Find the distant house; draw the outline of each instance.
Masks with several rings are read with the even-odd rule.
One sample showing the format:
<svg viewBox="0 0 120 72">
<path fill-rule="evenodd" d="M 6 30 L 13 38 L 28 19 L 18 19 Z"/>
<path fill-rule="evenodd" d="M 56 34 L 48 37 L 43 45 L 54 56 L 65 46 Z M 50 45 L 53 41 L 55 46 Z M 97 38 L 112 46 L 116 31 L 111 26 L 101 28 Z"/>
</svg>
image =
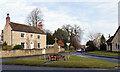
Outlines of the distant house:
<svg viewBox="0 0 120 72">
<path fill-rule="evenodd" d="M 46 34 L 43 32 L 42 27 L 41 21 L 38 26 L 38 27 L 29 26 L 24 24 L 14 23 L 15 22 L 10 22 L 10 18 L 8 13 L 6 19 L 6 24 L 3 31 L 3 42 L 7 42 L 8 45 L 13 45 L 14 46 L 16 45 L 20 45 L 24 48 L 22 49 L 33 49 L 34 48 L 39 49 L 46 48 Z"/>
<path fill-rule="evenodd" d="M 100 49 L 100 46 L 101 40 L 100 40 L 102 35 L 99 33 L 97 34 L 97 38 L 93 40 L 94 45 L 99 49 Z"/>
<path fill-rule="evenodd" d="M 109 38 L 106 42 L 107 42 L 107 51 L 120 51 L 120 25 L 114 35 Z"/>
</svg>

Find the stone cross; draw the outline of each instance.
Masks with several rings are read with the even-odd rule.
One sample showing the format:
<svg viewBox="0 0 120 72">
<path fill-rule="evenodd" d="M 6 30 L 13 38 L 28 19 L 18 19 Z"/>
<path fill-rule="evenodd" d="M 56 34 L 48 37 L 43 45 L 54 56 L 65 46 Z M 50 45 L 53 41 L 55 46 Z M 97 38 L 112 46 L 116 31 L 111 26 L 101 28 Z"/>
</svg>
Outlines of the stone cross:
<svg viewBox="0 0 120 72">
<path fill-rule="evenodd" d="M 58 39 L 57 38 L 54 39 L 55 41 L 56 44 Z"/>
<path fill-rule="evenodd" d="M 57 38 L 53 39 L 55 40 L 54 47 L 54 53 L 58 53 L 58 49 Z"/>
</svg>

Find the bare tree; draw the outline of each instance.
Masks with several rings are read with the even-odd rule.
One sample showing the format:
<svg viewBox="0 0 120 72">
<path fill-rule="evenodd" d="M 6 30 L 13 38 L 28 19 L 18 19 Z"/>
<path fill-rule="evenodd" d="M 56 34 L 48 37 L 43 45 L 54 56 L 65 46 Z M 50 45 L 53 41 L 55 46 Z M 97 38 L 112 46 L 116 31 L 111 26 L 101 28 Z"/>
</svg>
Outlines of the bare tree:
<svg viewBox="0 0 120 72">
<path fill-rule="evenodd" d="M 48 29 L 44 29 L 42 30 L 46 33 L 48 33 L 52 34 L 52 32 Z"/>
<path fill-rule="evenodd" d="M 92 42 L 93 40 L 94 45 L 99 48 L 100 47 L 101 39 L 100 41 L 101 37 L 101 33 L 96 33 L 90 32 L 88 36 L 88 37 Z"/>
<path fill-rule="evenodd" d="M 62 29 L 63 27 L 64 31 L 65 29 L 66 31 L 69 35 L 69 37 L 71 45 L 75 47 L 76 48 L 80 48 L 77 46 L 80 46 L 82 34 L 82 30 L 81 30 L 80 26 L 74 25 L 75 26 L 67 25 L 63 25 Z"/>
<path fill-rule="evenodd" d="M 88 38 L 92 41 L 97 38 L 98 34 L 98 33 L 89 32 Z"/>
<path fill-rule="evenodd" d="M 38 8 L 37 8 L 33 9 L 33 11 L 27 16 L 26 20 L 27 24 L 29 24 L 31 26 L 37 27 L 39 22 L 43 22 L 43 15 L 40 9 Z"/>
</svg>

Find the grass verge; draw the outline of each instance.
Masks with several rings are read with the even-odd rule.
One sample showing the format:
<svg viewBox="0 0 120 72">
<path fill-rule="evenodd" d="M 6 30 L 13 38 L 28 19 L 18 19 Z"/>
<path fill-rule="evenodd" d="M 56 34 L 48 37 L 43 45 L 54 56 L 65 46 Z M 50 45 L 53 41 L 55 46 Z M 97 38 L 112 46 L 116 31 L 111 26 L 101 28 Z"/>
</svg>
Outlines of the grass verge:
<svg viewBox="0 0 120 72">
<path fill-rule="evenodd" d="M 15 65 L 25 65 L 34 66 L 38 66 L 53 67 L 62 67 L 77 68 L 113 68 L 118 67 L 118 64 L 116 63 L 114 63 L 106 61 L 95 59 L 81 57 L 77 56 L 71 55 L 69 60 L 63 61 L 54 61 L 48 64 L 43 64 L 46 62 L 48 62 L 48 60 L 44 60 L 39 58 L 40 57 L 33 58 L 29 58 L 19 59 L 3 62 L 2 63 L 2 64 Z"/>
<path fill-rule="evenodd" d="M 120 52 L 111 52 L 99 51 L 94 51 L 90 52 L 87 53 L 90 53 L 100 55 L 105 55 L 116 56 L 120 56 Z"/>
<path fill-rule="evenodd" d="M 22 65 L 35 66 L 40 66 L 44 65 L 44 63 L 48 62 L 48 60 L 44 60 L 44 59 L 39 57 L 36 57 L 32 58 L 25 58 L 13 60 L 2 62 L 2 64 L 13 65 Z"/>
</svg>

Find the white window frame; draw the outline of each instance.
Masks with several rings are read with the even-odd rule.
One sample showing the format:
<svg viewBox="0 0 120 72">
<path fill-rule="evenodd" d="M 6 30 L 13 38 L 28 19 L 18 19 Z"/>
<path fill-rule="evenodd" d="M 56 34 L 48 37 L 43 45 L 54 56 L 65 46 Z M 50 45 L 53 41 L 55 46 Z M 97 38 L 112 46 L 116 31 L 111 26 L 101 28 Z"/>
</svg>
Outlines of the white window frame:
<svg viewBox="0 0 120 72">
<path fill-rule="evenodd" d="M 24 34 L 24 37 L 20 37 L 22 38 L 26 38 L 25 37 L 25 33 L 20 33 L 23 34 Z M 22 35 L 20 35 L 20 36 L 21 36 Z"/>
<path fill-rule="evenodd" d="M 118 49 L 120 49 L 120 42 L 115 42 L 115 48 Z M 117 47 L 116 45 L 117 43 Z M 118 47 L 119 44 L 119 48 Z"/>
<path fill-rule="evenodd" d="M 115 49 L 117 49 L 117 44 L 116 46 L 117 42 L 115 42 Z"/>
<path fill-rule="evenodd" d="M 21 45 L 22 47 L 22 43 L 24 43 L 24 48 L 22 49 L 25 49 L 25 43 L 26 42 L 21 42 Z"/>
<path fill-rule="evenodd" d="M 34 35 L 33 34 L 30 34 L 30 38 L 33 39 L 34 37 Z M 31 36 L 32 35 L 32 38 Z"/>
<path fill-rule="evenodd" d="M 37 40 L 38 39 L 41 39 L 41 36 L 39 35 L 37 35 Z M 40 38 L 38 38 L 38 36 L 40 36 Z"/>
<path fill-rule="evenodd" d="M 40 47 L 41 49 L 41 44 L 39 43 L 38 43 L 37 42 L 37 46 L 39 49 Z M 39 47 L 38 46 L 38 44 L 39 44 Z"/>
<path fill-rule="evenodd" d="M 118 49 L 120 49 L 120 41 L 119 43 L 118 41 L 119 47 Z"/>
</svg>

